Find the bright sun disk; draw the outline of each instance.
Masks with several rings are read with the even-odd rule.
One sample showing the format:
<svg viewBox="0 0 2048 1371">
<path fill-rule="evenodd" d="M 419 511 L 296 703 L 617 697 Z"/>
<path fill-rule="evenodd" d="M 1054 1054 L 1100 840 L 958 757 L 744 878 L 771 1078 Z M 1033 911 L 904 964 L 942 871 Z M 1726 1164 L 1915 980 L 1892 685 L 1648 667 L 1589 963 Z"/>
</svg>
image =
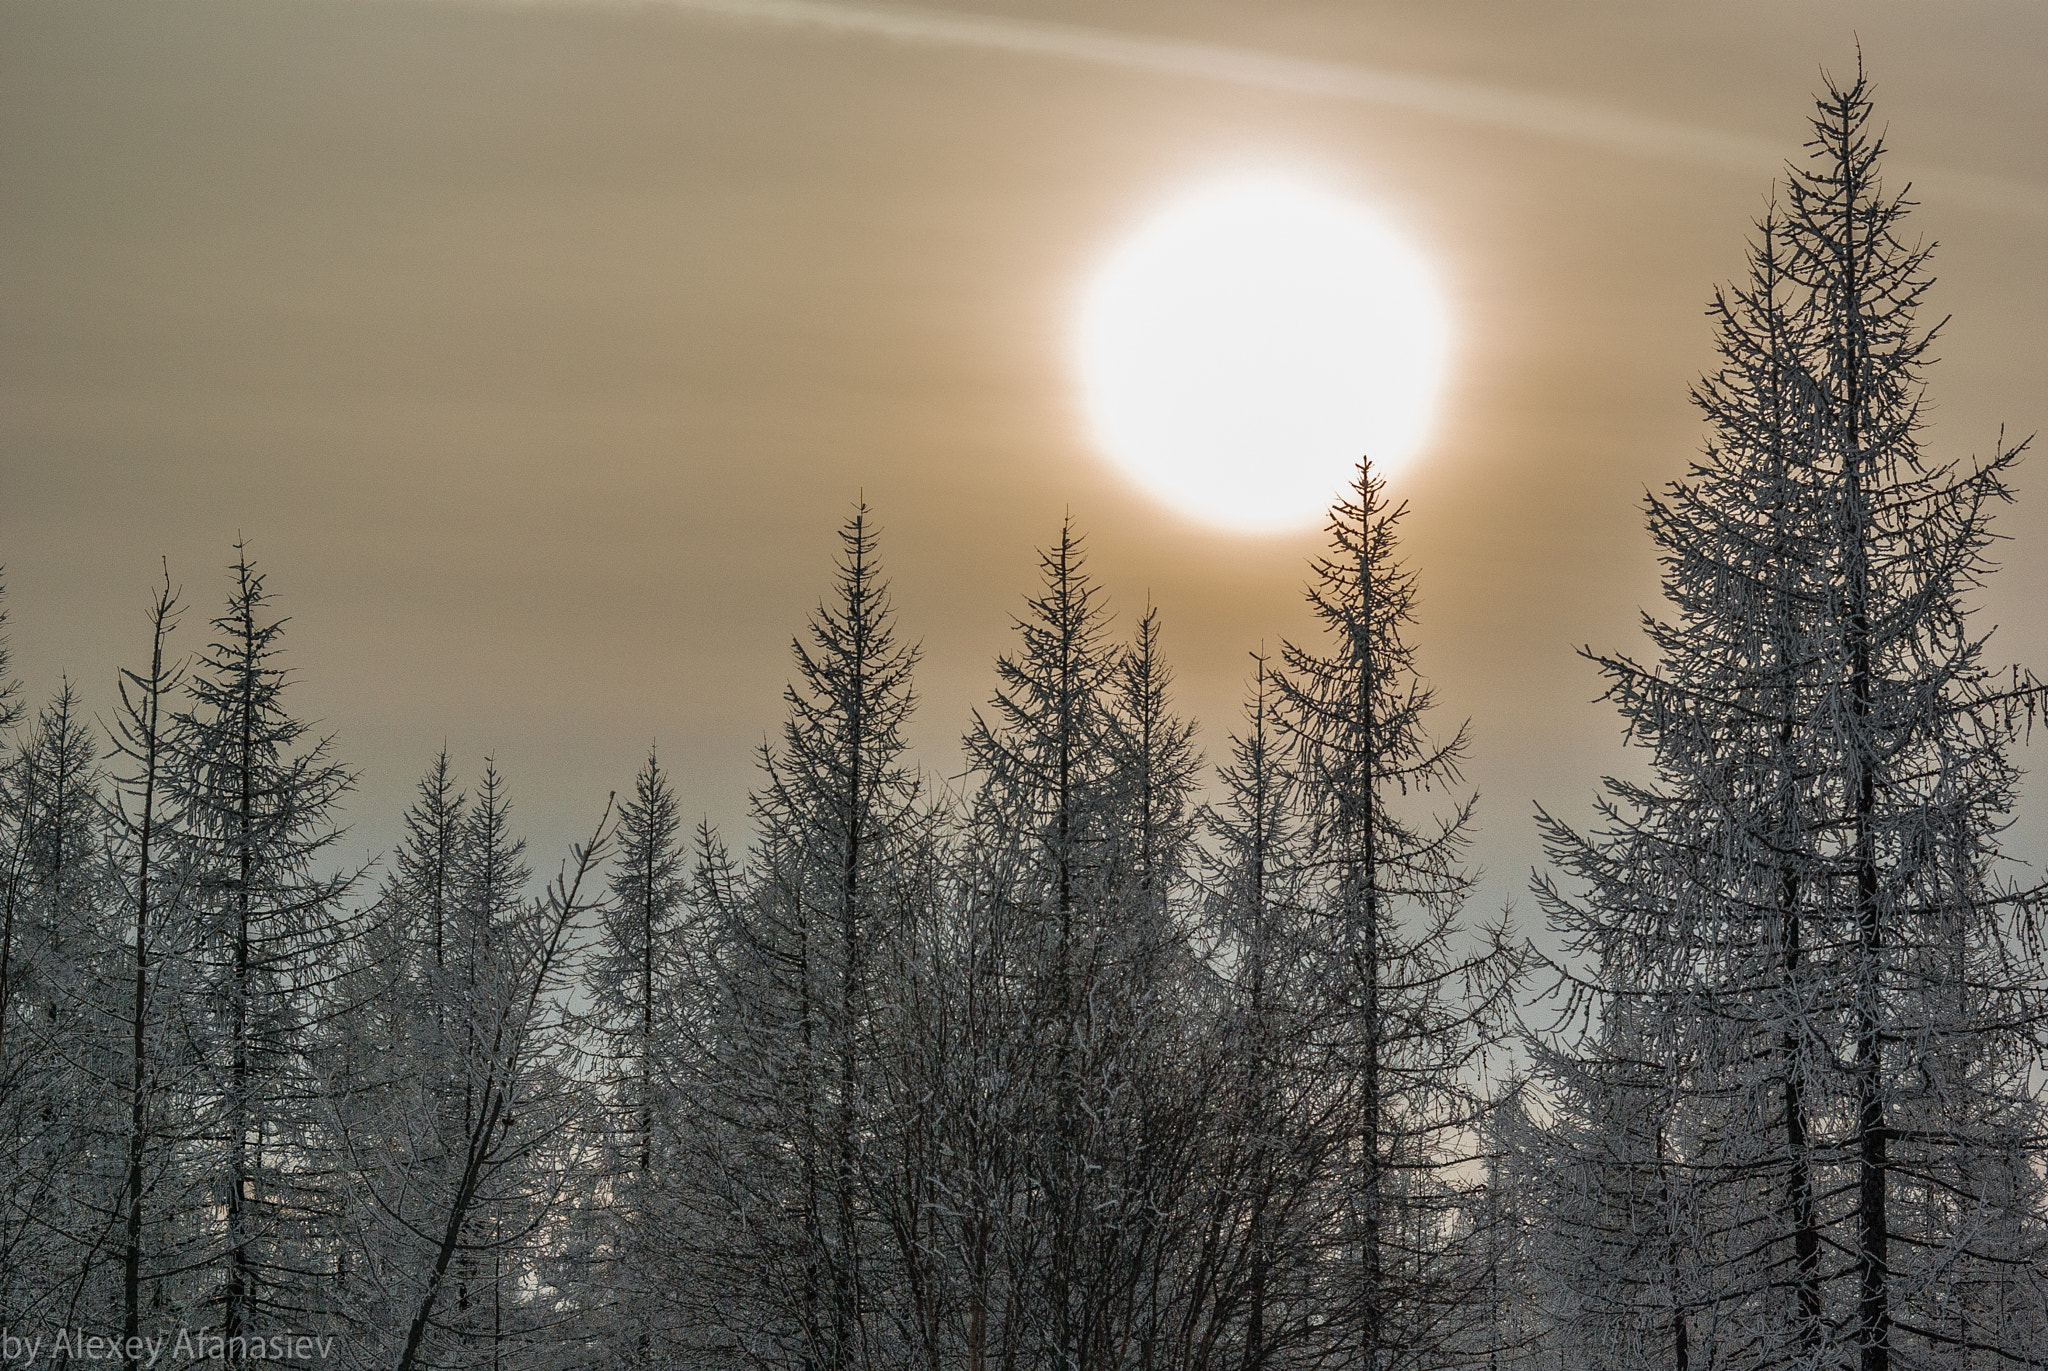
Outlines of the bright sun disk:
<svg viewBox="0 0 2048 1371">
<path fill-rule="evenodd" d="M 1078 359 L 1085 411 L 1096 441 L 1127 475 L 1157 499 L 1198 520 L 1242 532 L 1275 532 L 1318 523 L 1366 454 L 1381 475 L 1413 458 L 1428 434 L 1447 361 L 1449 328 L 1429 263 L 1361 205 L 1290 181 L 1251 177 L 1213 184 L 1167 206 L 1113 252 L 1086 290 L 1078 325 Z"/>
</svg>

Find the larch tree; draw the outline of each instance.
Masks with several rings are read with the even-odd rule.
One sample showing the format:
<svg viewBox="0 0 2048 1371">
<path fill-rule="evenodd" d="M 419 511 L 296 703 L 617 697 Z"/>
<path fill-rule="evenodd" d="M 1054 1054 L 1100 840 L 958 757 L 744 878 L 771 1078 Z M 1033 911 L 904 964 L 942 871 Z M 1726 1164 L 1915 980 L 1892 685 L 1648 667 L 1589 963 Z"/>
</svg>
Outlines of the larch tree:
<svg viewBox="0 0 2048 1371">
<path fill-rule="evenodd" d="M 408 1371 L 424 1366 L 545 1366 L 567 1326 L 550 1299 L 536 1297 L 537 1276 L 575 1183 L 594 1159 L 575 1126 L 589 1100 L 572 1062 L 581 1018 L 570 1006 L 578 926 L 601 915 L 604 900 L 593 888 L 609 851 L 614 818 L 609 804 L 588 841 L 574 847 L 545 894 L 530 899 L 515 887 L 523 844 L 509 834 L 502 778 L 489 765 L 468 818 L 457 886 L 462 948 L 460 972 L 440 978 L 462 1007 L 462 1033 L 448 1035 L 437 1080 L 422 1073 L 407 1082 L 399 1114 L 409 1128 L 406 1151 L 387 1160 L 386 1193 L 403 1198 L 398 1231 L 406 1239 L 382 1295 L 389 1315 L 370 1344 L 371 1363 Z"/>
<path fill-rule="evenodd" d="M 55 697 L 38 712 L 33 728 L 16 759 L 15 793 L 20 796 L 18 844 L 11 875 L 6 923 L 0 932 L 0 1034 L 0 1058 L 10 1064 L 0 1079 L 0 1091 L 12 1091 L 23 1073 L 48 1066 L 32 1043 L 49 1042 L 85 1004 L 91 938 L 100 894 L 99 743 L 88 727 L 75 688 L 65 679 Z"/>
<path fill-rule="evenodd" d="M 1052 1366 L 1097 1365 L 1099 1340 L 1110 1332 L 1097 1278 L 1104 1270 L 1096 1229 L 1103 1176 L 1096 1150 L 1119 1063 L 1101 1013 L 1109 1008 L 1104 991 L 1130 941 L 1117 916 L 1115 844 L 1120 799 L 1112 745 L 1118 652 L 1111 639 L 1104 595 L 1086 571 L 1083 542 L 1069 519 L 1054 547 L 1039 554 L 1043 589 L 1016 624 L 1021 650 L 997 659 L 998 689 L 985 714 L 978 710 L 964 746 L 978 785 L 975 801 L 992 914 L 1007 926 L 999 936 L 1024 998 L 1015 1026 L 1028 1036 L 1020 1061 L 1029 1116 L 1018 1144 L 1029 1179 L 1025 1211 L 1006 1222 L 1015 1320 L 1006 1330 Z"/>
<path fill-rule="evenodd" d="M 1306 828 L 1286 759 L 1272 662 L 1258 654 L 1242 731 L 1229 739 L 1229 761 L 1217 769 L 1216 797 L 1201 811 L 1209 841 L 1202 874 L 1204 934 L 1220 985 L 1211 1029 L 1225 1058 L 1217 1155 L 1207 1181 L 1210 1230 L 1202 1244 L 1217 1287 L 1205 1302 L 1197 1346 L 1216 1349 L 1197 1364 L 1236 1352 L 1233 1364 L 1251 1370 L 1286 1365 L 1289 1352 L 1313 1347 L 1318 1240 L 1332 1159 L 1336 1093 L 1325 1087 L 1311 1051 L 1317 969 L 1308 929 Z"/>
<path fill-rule="evenodd" d="M 0 730 L 11 730 L 19 724 L 22 715 L 20 682 L 12 675 L 11 646 L 6 630 L 7 624 L 6 593 L 4 579 L 4 567 L 0 567 Z"/>
<path fill-rule="evenodd" d="M 175 720 L 179 749 L 172 770 L 179 859 L 191 870 L 190 915 L 198 927 L 196 977 L 203 1021 L 192 1028 L 206 1053 L 207 1088 L 193 1106 L 206 1135 L 191 1163 L 206 1170 L 214 1187 L 209 1256 L 194 1259 L 193 1273 L 211 1282 L 188 1306 L 210 1305 L 226 1338 L 301 1320 L 324 1307 L 317 1257 L 334 1180 L 310 1118 L 310 1049 L 334 1002 L 330 990 L 356 928 L 342 904 L 358 873 L 323 870 L 340 836 L 337 805 L 354 778 L 285 706 L 290 674 L 280 661 L 284 620 L 275 617 L 263 577 L 238 546 L 229 599 L 190 678 L 188 705 Z"/>
<path fill-rule="evenodd" d="M 492 758 L 488 758 L 460 827 L 452 871 L 447 950 L 433 987 L 436 1016 L 451 1024 L 429 1078 L 439 1079 L 447 1113 L 438 1133 L 446 1156 L 462 1155 L 466 1168 L 492 1102 L 487 1083 L 507 1081 L 502 1032 L 522 984 L 517 928 L 537 915 L 525 898 L 533 873 L 525 858 L 526 840 L 513 832 L 508 784 Z M 452 1248 L 446 1279 L 453 1284 L 453 1300 L 436 1317 L 453 1332 L 461 1356 L 496 1363 L 504 1354 L 507 1269 L 506 1212 L 481 1190 L 462 1195 L 458 1180 L 456 1197 L 444 1199 L 451 1212 L 462 1210 L 461 1240 Z M 499 1124 L 501 1140 L 518 1116 Z M 512 1204 L 515 1233 L 523 1218 Z"/>
<path fill-rule="evenodd" d="M 445 747 L 416 785 L 416 799 L 404 815 L 404 838 L 394 857 L 393 870 L 382 892 L 388 921 L 404 933 L 404 947 L 398 965 L 410 965 L 417 975 L 440 974 L 447 968 L 468 814 L 468 796 L 457 787 Z M 436 999 L 437 1028 L 445 1029 L 446 1006 Z"/>
<path fill-rule="evenodd" d="M 108 1146 L 105 1122 L 113 1107 L 111 1044 L 102 1013 L 106 879 L 99 740 L 89 728 L 75 690 L 67 679 L 41 709 L 14 760 L 15 838 L 0 936 L 0 1131 L 6 1155 L 0 1214 L 0 1307 L 15 1324 L 74 1318 L 83 1310 L 99 1314 L 113 1245 L 107 1216 L 112 1212 L 118 1164 Z"/>
<path fill-rule="evenodd" d="M 1834 933 L 1816 899 L 1823 873 L 1815 845 L 1824 819 L 1808 718 L 1815 704 L 1804 623 L 1828 595 L 1825 483 L 1814 459 L 1819 397 L 1806 371 L 1807 327 L 1792 302 L 1783 229 L 1774 212 L 1761 222 L 1746 283 L 1717 293 L 1712 307 L 1722 368 L 1693 391 L 1713 430 L 1704 459 L 1648 509 L 1677 621 L 1647 620 L 1661 670 L 1618 657 L 1597 659 L 1637 741 L 1653 750 L 1658 784 L 1609 783 L 1596 835 L 1584 837 L 1542 814 L 1555 864 L 1590 893 L 1582 907 L 1544 877 L 1537 894 L 1579 962 L 1600 968 L 1595 984 L 1566 983 L 1565 1015 L 1595 1014 L 1599 1033 L 1571 1052 L 1538 1054 L 1567 1109 L 1556 1142 L 1577 1138 L 1595 1151 L 1576 1212 L 1554 1225 L 1559 1266 L 1586 1294 L 1576 1305 L 1579 1354 L 1637 1358 L 1651 1342 L 1674 1360 L 1690 1359 L 1690 1322 L 1702 1312 L 1728 1326 L 1724 1338 L 1811 1359 L 1823 1343 L 1812 1134 L 1821 1007 L 1805 988 L 1810 943 L 1824 948 Z M 1694 1195 L 1698 1220 L 1722 1239 L 1688 1234 L 1692 1280 L 1679 1290 L 1674 1263 L 1644 1261 L 1636 1248 L 1670 1243 L 1671 1206 L 1659 1207 L 1631 1174 L 1655 1176 L 1653 1193 Z M 1707 996 L 1696 979 L 1711 967 L 1722 983 Z"/>
<path fill-rule="evenodd" d="M 413 1183 L 442 1152 L 438 1141 L 459 1128 L 460 1079 L 450 1049 L 465 1041 L 467 1002 L 451 969 L 456 922 L 458 868 L 469 807 L 443 748 L 416 784 L 414 801 L 402 815 L 402 835 L 343 979 L 348 1004 L 322 1054 L 325 1126 L 340 1150 L 348 1181 L 337 1226 L 332 1279 L 339 1326 L 363 1338 L 382 1332 L 397 1318 L 393 1303 L 404 1300 L 422 1202 Z"/>
<path fill-rule="evenodd" d="M 1308 827 L 1312 932 L 1323 965 L 1317 1033 L 1323 1062 L 1345 1087 L 1337 1213 L 1323 1293 L 1325 1325 L 1338 1348 L 1366 1371 L 1440 1364 L 1450 1358 L 1471 1312 L 1469 1264 L 1453 1244 L 1464 1202 L 1452 1163 L 1474 1146 L 1486 1104 L 1481 1073 L 1487 1051 L 1503 1040 L 1525 958 L 1499 924 L 1467 947 L 1456 921 L 1471 878 L 1462 866 L 1475 799 L 1454 799 L 1447 814 L 1418 820 L 1412 806 L 1460 783 L 1466 731 L 1435 742 L 1423 726 L 1434 693 L 1421 679 L 1408 633 L 1415 620 L 1415 577 L 1396 557 L 1397 529 L 1406 507 L 1388 504 L 1382 479 L 1362 460 L 1351 490 L 1330 512 L 1330 550 L 1315 562 L 1308 601 L 1323 632 L 1320 642 L 1283 645 L 1279 711 Z"/>
<path fill-rule="evenodd" d="M 407 816 L 407 836 L 350 973 L 359 993 L 328 1056 L 328 1128 L 339 1139 L 353 1186 L 346 1208 L 345 1257 L 336 1300 L 346 1319 L 343 1355 L 351 1365 L 521 1368 L 550 1364 L 553 1347 L 589 1332 L 560 1302 L 573 1294 L 542 1282 L 557 1266 L 548 1247 L 567 1240 L 572 1195 L 598 1154 L 583 1123 L 593 1102 L 574 1061 L 584 1019 L 572 1009 L 574 943 L 584 922 L 604 917 L 594 887 L 610 841 L 610 810 L 588 842 L 573 849 L 556 881 L 539 897 L 529 893 L 523 841 L 513 833 L 506 780 L 489 761 L 472 797 L 457 791 L 444 753 L 426 772 Z"/>
<path fill-rule="evenodd" d="M 779 746 L 762 750 L 762 786 L 753 799 L 759 834 L 752 872 L 754 890 L 733 940 L 732 1038 L 726 1047 L 730 1118 L 758 1141 L 734 1162 L 754 1169 L 762 1142 L 788 1161 L 727 1177 L 743 1193 L 768 1183 L 780 1191 L 769 1206 L 787 1217 L 753 1240 L 769 1306 L 779 1305 L 776 1358 L 837 1371 L 895 1361 L 887 1329 L 874 1321 L 876 1228 L 869 1157 L 883 970 L 910 897 L 905 885 L 928 827 L 918 773 L 907 763 L 903 728 L 916 702 L 911 681 L 919 650 L 899 641 L 877 554 L 874 521 L 864 503 L 842 525 L 834 596 L 812 614 L 806 633 L 792 644 L 798 674 L 785 693 L 788 714 Z"/>
<path fill-rule="evenodd" d="M 680 962 L 691 955 L 688 854 L 683 845 L 679 807 L 668 772 L 651 749 L 619 814 L 610 888 L 582 980 L 589 998 L 595 1083 L 606 1105 L 599 1130 L 605 1142 L 600 1224 L 604 1299 L 618 1327 L 613 1356 L 637 1366 L 670 1352 L 656 1350 L 662 1300 L 651 1279 L 662 1227 L 678 1218 L 666 1206 L 676 1151 L 670 1083 L 676 1077 L 677 1011 L 687 999 Z"/>
<path fill-rule="evenodd" d="M 121 1275 L 119 1306 L 123 1342 L 141 1335 L 146 1286 L 155 1290 L 177 1261 L 167 1235 L 197 1206 L 184 1187 L 179 1145 L 186 1140 L 177 1105 L 195 1094 L 188 1053 L 163 1005 L 184 995 L 192 960 L 184 902 L 184 875 L 173 838 L 179 819 L 172 800 L 171 770 L 179 748 L 173 732 L 175 704 L 183 687 L 183 666 L 166 654 L 181 609 L 167 569 L 149 607 L 149 666 L 144 670 L 122 669 L 118 688 L 120 705 L 110 732 L 119 767 L 108 807 L 110 884 L 118 906 L 124 955 L 111 960 L 127 1059 L 121 1076 L 123 1175 L 118 1208 Z"/>
<path fill-rule="evenodd" d="M 1214 1290 L 1213 1253 L 1200 1250 L 1205 1215 L 1197 1193 L 1210 1179 L 1213 1091 L 1224 1070 L 1216 1039 L 1206 1031 L 1212 984 L 1192 945 L 1191 901 L 1200 756 L 1193 743 L 1194 725 L 1175 710 L 1172 672 L 1160 648 L 1160 615 L 1149 606 L 1118 654 L 1108 694 L 1109 829 L 1099 920 L 1104 947 L 1089 1018 L 1096 1059 L 1092 1077 L 1090 1165 L 1097 1171 L 1093 1247 L 1087 1270 L 1087 1363 L 1101 1366 L 1168 1362 L 1184 1348 Z"/>
<path fill-rule="evenodd" d="M 1170 696 L 1173 674 L 1158 646 L 1161 628 L 1157 609 L 1148 606 L 1116 667 L 1110 693 L 1110 759 L 1122 794 L 1118 805 L 1117 860 L 1130 907 L 1127 920 L 1138 958 L 1159 958 L 1174 940 L 1172 912 L 1189 866 L 1196 827 L 1195 795 L 1201 759 L 1193 743 L 1194 726 L 1173 710 Z"/>
<path fill-rule="evenodd" d="M 1932 459 L 1920 445 L 1922 373 L 1934 335 L 1915 321 L 1930 284 L 1926 249 L 1898 236 L 1909 202 L 1881 188 L 1868 85 L 1862 73 L 1819 99 L 1807 165 L 1789 170 L 1784 211 L 1765 218 L 1745 286 L 1716 298 L 1722 367 L 1694 392 L 1713 427 L 1706 457 L 1649 510 L 1674 619 L 1647 621 L 1657 660 L 1595 657 L 1633 738 L 1651 751 L 1654 781 L 1610 784 L 1598 829 L 1584 835 L 1546 818 L 1554 860 L 1577 888 L 1538 887 L 1586 967 L 1566 999 L 1600 1020 L 1587 1060 L 1623 1046 L 1663 1100 L 1666 1171 L 1690 1193 L 1697 1234 L 1689 1291 L 1673 1297 L 1666 1356 L 1673 1364 L 1928 1366 L 1986 1358 L 2038 1365 L 2048 1308 L 2036 1270 L 2045 1249 L 2037 1155 L 2047 1137 L 2038 1085 L 2048 1000 L 2032 950 L 2038 892 L 2012 886 L 1997 847 L 2017 792 L 2010 750 L 2042 702 L 2031 674 L 1993 672 L 1967 605 L 1989 571 L 1990 523 L 2020 449 L 2003 445 L 1971 467 Z M 1581 1127 L 1615 1106 L 1598 1092 L 1577 1110 Z"/>
<path fill-rule="evenodd" d="M 1956 1350 L 2039 1353 L 2048 1324 L 2041 1288 L 2015 1292 L 2012 1271 L 2038 1266 L 2048 1247 L 2040 1212 L 2041 1177 L 2025 1159 L 2048 1143 L 2039 1085 L 2048 988 L 2010 935 L 2034 933 L 2038 894 L 2010 889 L 1997 845 L 2018 781 L 2008 751 L 2042 704 L 2042 688 L 2028 672 L 1993 672 L 1965 602 L 1991 568 L 1989 513 L 2011 497 L 2005 481 L 2021 450 L 2003 445 L 1971 469 L 1929 460 L 1920 448 L 1922 370 L 1935 335 L 1915 321 L 1929 284 L 1926 249 L 1898 237 L 1909 201 L 1882 188 L 1868 83 L 1861 70 L 1846 89 L 1830 83 L 1813 119 L 1812 162 L 1787 182 L 1792 276 L 1806 294 L 1816 353 L 1811 369 L 1822 397 L 1819 435 L 1832 509 L 1834 589 L 1814 638 L 1829 677 L 1822 720 L 1833 745 L 1829 895 L 1852 929 L 1841 950 L 1849 1037 L 1834 1050 L 1850 1067 L 1854 1115 L 1841 1142 L 1854 1154 L 1854 1301 L 1848 1324 L 1861 1371 L 1882 1371 Z"/>
<path fill-rule="evenodd" d="M 669 1334 L 667 1353 L 681 1362 L 718 1366 L 760 1363 L 762 1349 L 778 1349 L 786 1325 L 783 1242 L 790 1230 L 788 1168 L 772 1127 L 774 1094 L 751 1068 L 778 1060 L 775 1051 L 755 1057 L 743 1036 L 753 988 L 765 983 L 763 959 L 751 939 L 760 930 L 756 885 L 707 818 L 691 829 L 682 893 L 686 946 L 675 960 L 658 1102 L 667 1111 L 668 1157 L 656 1156 L 658 1195 L 665 1218 L 639 1252 L 617 1254 L 645 1270 L 649 1291 L 662 1299 L 654 1353 L 662 1352 L 660 1334 Z M 746 1169 L 743 1158 L 765 1158 L 771 1163 L 759 1177 Z"/>
</svg>

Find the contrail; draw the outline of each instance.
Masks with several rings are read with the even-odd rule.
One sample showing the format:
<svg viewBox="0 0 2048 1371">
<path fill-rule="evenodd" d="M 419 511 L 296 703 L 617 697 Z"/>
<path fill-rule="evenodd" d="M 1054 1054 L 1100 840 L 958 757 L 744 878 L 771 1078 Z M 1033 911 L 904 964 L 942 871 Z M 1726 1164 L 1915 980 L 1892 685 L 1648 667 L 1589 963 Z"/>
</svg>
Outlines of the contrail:
<svg viewBox="0 0 2048 1371">
<path fill-rule="evenodd" d="M 1799 146 L 1652 118 L 1590 101 L 1361 65 L 1299 58 L 1222 45 L 1118 32 L 1087 26 L 844 0 L 565 0 L 600 7 L 674 10 L 749 24 L 856 34 L 927 45 L 1014 53 L 1403 109 L 1473 126 L 1503 130 L 1727 171 L 1769 175 L 1799 151 Z M 2048 188 L 1994 176 L 1894 163 L 1896 169 L 1943 197 L 2048 221 Z"/>
</svg>

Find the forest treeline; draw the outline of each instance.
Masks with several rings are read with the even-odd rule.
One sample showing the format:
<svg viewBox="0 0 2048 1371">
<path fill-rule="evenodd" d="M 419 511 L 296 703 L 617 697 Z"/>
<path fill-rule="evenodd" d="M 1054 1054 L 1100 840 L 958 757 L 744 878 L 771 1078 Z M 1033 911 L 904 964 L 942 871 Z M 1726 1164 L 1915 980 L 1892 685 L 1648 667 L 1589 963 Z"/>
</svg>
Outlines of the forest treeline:
<svg viewBox="0 0 2048 1371">
<path fill-rule="evenodd" d="M 1713 297 L 1720 363 L 1694 390 L 1710 437 L 1686 476 L 1647 502 L 1666 595 L 1644 659 L 1589 654 L 1652 778 L 1610 782 L 1586 823 L 1540 814 L 1552 861 L 1535 894 L 1565 954 L 1553 959 L 1465 906 L 1473 800 L 1461 784 L 1464 731 L 1428 728 L 1432 693 L 1414 668 L 1415 577 L 1396 554 L 1401 512 L 1362 463 L 1309 580 L 1317 632 L 1251 664 L 1244 712 L 1211 771 L 1174 704 L 1155 611 L 1120 637 L 1073 526 L 1061 528 L 965 740 L 966 775 L 936 785 L 906 753 L 918 653 L 896 624 L 867 508 L 845 521 L 830 589 L 796 641 L 784 726 L 762 750 L 745 848 L 697 823 L 654 754 L 545 888 L 536 882 L 503 775 L 431 758 L 389 858 L 351 870 L 335 850 L 353 774 L 292 710 L 280 614 L 246 553 L 200 645 L 166 574 L 104 726 L 69 687 L 29 712 L 0 655 L 0 898 L 0 1322 L 54 1363 L 90 1359 L 70 1336 L 176 1339 L 238 1365 L 276 1357 L 279 1332 L 333 1337 L 316 1359 L 362 1368 L 1059 1369 L 1942 1368 L 2048 1366 L 2048 999 L 2036 887 L 2016 884 L 1997 848 L 2017 796 L 2013 751 L 2043 700 L 2031 674 L 1993 669 L 1968 618 L 2017 446 L 1967 466 L 1934 462 L 1919 446 L 1927 253 L 1902 238 L 1861 75 L 1820 98 L 1810 153 L 1756 228 L 1746 277 Z M 124 1365 L 177 1362 L 176 1346 L 137 1341 Z"/>
</svg>

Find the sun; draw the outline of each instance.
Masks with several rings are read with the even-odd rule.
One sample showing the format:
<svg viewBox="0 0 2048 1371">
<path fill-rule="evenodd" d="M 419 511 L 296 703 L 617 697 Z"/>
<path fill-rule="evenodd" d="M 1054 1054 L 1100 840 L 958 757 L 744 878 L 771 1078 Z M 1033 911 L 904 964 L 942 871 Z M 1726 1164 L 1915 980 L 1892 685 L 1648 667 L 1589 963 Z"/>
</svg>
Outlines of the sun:
<svg viewBox="0 0 2048 1371">
<path fill-rule="evenodd" d="M 1111 253 L 1086 289 L 1079 316 L 1076 348 L 1084 411 L 1095 442 L 1138 486 L 1167 505 L 1201 522 L 1241 532 L 1277 533 L 1319 523 L 1365 454 L 1385 474 L 1412 460 L 1428 437 L 1447 364 L 1451 329 L 1429 262 L 1362 204 L 1291 180 L 1250 176 L 1211 184 L 1168 204 Z"/>
</svg>

